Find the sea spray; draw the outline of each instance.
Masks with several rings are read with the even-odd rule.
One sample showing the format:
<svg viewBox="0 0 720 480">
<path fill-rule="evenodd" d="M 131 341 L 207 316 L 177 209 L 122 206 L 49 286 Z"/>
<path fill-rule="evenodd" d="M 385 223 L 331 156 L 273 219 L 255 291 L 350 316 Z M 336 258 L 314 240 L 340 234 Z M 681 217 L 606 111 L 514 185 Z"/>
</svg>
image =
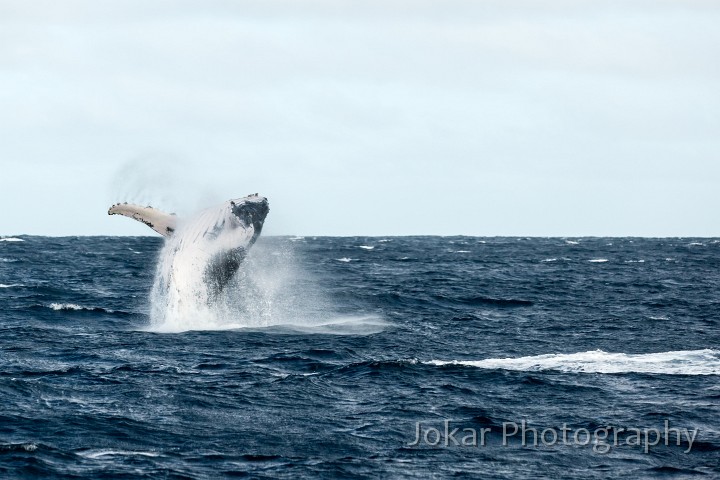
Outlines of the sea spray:
<svg viewBox="0 0 720 480">
<path fill-rule="evenodd" d="M 183 265 L 173 261 L 174 252 L 182 246 L 170 237 L 161 251 L 151 297 L 151 330 L 159 332 L 179 332 L 191 330 L 214 330 L 273 327 L 295 332 L 341 334 L 370 334 L 384 330 L 389 324 L 376 314 L 340 314 L 337 307 L 313 279 L 312 275 L 301 267 L 293 242 L 259 240 L 240 267 L 239 271 L 218 297 L 209 296 L 199 267 L 205 259 L 198 257 Z"/>
</svg>

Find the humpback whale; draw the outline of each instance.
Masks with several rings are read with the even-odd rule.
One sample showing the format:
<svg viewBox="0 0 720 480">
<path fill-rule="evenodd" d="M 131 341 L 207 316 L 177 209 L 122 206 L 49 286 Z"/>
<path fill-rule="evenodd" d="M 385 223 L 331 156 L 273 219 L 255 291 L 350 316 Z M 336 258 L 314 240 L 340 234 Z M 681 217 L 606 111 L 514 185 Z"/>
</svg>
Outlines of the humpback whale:
<svg viewBox="0 0 720 480">
<path fill-rule="evenodd" d="M 255 194 L 242 198 L 229 200 L 218 206 L 206 209 L 187 219 L 179 219 L 175 214 L 168 214 L 154 208 L 125 203 L 113 205 L 108 211 L 108 215 L 122 215 L 142 222 L 166 238 L 158 263 L 153 294 L 164 297 L 167 307 L 180 309 L 184 305 L 209 305 L 218 297 L 236 273 L 248 252 L 259 236 L 270 207 L 266 198 Z"/>
</svg>

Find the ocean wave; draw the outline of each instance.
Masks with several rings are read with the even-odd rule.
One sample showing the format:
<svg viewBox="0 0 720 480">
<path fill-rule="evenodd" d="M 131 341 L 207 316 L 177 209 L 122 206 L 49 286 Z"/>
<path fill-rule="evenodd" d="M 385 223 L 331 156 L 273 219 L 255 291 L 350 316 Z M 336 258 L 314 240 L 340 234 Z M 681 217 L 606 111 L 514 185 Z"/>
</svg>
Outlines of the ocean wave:
<svg viewBox="0 0 720 480">
<path fill-rule="evenodd" d="M 508 306 L 529 306 L 534 305 L 532 301 L 522 299 L 504 298 L 497 298 L 478 296 L 471 297 L 465 297 L 457 299 L 458 302 L 470 305 L 485 305 Z"/>
<path fill-rule="evenodd" d="M 17 451 L 33 452 L 38 449 L 38 445 L 29 441 L 28 443 L 18 443 L 0 444 L 0 452 L 4 451 L 8 451 L 12 452 Z"/>
<path fill-rule="evenodd" d="M 24 287 L 24 285 L 20 284 L 0 284 L 0 288 L 11 288 L 20 287 Z"/>
<path fill-rule="evenodd" d="M 598 259 L 593 259 L 587 260 L 591 263 L 604 263 L 608 262 L 608 259 L 604 258 L 596 258 Z"/>
<path fill-rule="evenodd" d="M 0 242 L 24 242 L 25 240 L 19 238 L 13 237 L 2 237 L 4 238 L 0 238 Z"/>
<path fill-rule="evenodd" d="M 346 257 L 342 257 L 344 258 L 339 258 L 335 260 L 337 261 L 347 263 L 353 261 L 353 259 Z"/>
<path fill-rule="evenodd" d="M 376 247 L 372 246 L 364 245 L 360 245 L 359 248 L 367 250 L 372 250 Z"/>
<path fill-rule="evenodd" d="M 424 363 L 438 366 L 457 365 L 489 369 L 496 369 L 520 371 L 558 371 L 566 373 L 600 373 L 607 374 L 640 373 L 676 375 L 720 375 L 720 351 L 708 349 L 688 351 L 675 351 L 646 354 L 609 353 L 601 350 L 589 351 L 571 354 L 551 354 L 513 358 L 494 358 L 475 361 L 452 360 L 450 361 L 434 360 Z"/>
<path fill-rule="evenodd" d="M 158 457 L 161 455 L 156 452 L 130 451 L 120 450 L 86 450 L 88 451 L 78 452 L 80 456 L 91 459 L 95 459 L 108 456 L 137 456 L 154 457 Z"/>
<path fill-rule="evenodd" d="M 84 311 L 93 312 L 110 313 L 114 313 L 113 310 L 96 307 L 89 307 L 71 303 L 52 303 L 48 305 L 48 309 L 49 308 L 56 311 Z"/>
</svg>

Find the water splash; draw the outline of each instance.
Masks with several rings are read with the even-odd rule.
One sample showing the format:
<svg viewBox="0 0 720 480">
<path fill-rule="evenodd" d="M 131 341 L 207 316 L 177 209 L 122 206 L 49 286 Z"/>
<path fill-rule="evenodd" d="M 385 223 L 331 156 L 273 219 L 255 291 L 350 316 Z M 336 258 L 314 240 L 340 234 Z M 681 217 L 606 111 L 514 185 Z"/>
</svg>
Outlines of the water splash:
<svg viewBox="0 0 720 480">
<path fill-rule="evenodd" d="M 222 196 L 204 176 L 202 167 L 174 154 L 155 152 L 128 161 L 121 165 L 112 177 L 108 189 L 109 195 L 107 200 L 110 204 L 125 202 L 141 205 L 150 205 L 161 210 L 182 215 L 190 214 L 208 204 L 219 203 L 223 200 Z"/>
<path fill-rule="evenodd" d="M 362 335 L 378 333 L 390 325 L 377 315 L 351 315 L 341 314 L 312 278 L 300 265 L 292 242 L 275 243 L 259 240 L 241 266 L 239 271 L 220 296 L 214 299 L 210 298 L 198 267 L 205 260 L 201 257 L 179 265 L 170 265 L 173 254 L 180 247 L 174 237 L 169 239 L 161 252 L 151 299 L 151 320 L 150 331 L 169 333 L 198 330 L 258 329 L 280 333 L 314 333 L 348 335 Z M 171 277 L 170 287 L 164 284 Z M 172 268 L 174 273 L 167 273 Z"/>
</svg>

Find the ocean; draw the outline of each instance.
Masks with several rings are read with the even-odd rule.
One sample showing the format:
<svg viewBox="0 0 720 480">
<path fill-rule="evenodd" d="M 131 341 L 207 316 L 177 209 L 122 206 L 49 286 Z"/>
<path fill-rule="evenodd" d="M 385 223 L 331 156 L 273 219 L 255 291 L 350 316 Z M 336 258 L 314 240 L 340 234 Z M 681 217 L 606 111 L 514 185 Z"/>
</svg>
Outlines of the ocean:
<svg viewBox="0 0 720 480">
<path fill-rule="evenodd" d="M 19 237 L 0 238 L 0 477 L 5 478 L 412 478 L 445 478 L 463 475 L 494 478 L 720 477 L 720 240 L 677 238 L 261 237 L 217 308 L 209 316 L 177 315 L 158 322 L 150 312 L 163 306 L 151 293 L 163 239 L 150 237 Z"/>
</svg>

